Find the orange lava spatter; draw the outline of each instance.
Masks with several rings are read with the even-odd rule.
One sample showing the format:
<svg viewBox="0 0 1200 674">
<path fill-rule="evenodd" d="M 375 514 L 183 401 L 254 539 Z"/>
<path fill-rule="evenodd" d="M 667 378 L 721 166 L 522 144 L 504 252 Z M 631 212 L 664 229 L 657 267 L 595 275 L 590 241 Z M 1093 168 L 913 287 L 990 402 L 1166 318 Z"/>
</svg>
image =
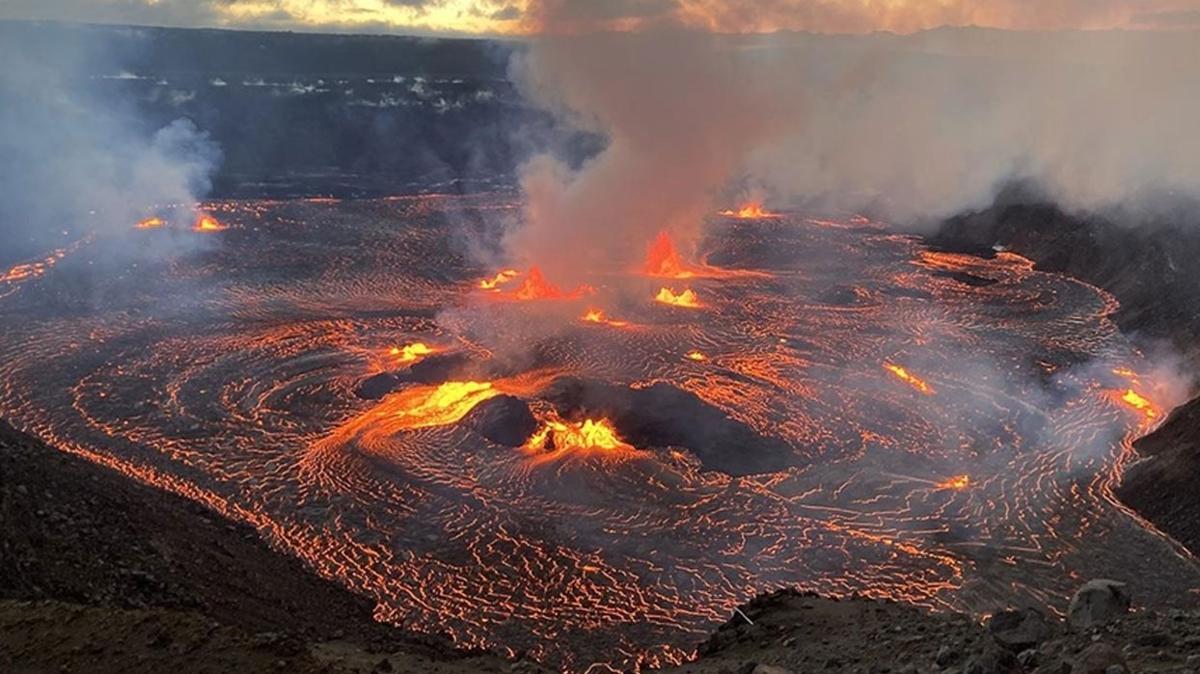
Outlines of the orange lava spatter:
<svg viewBox="0 0 1200 674">
<path fill-rule="evenodd" d="M 746 204 L 735 210 L 732 209 L 721 211 L 719 215 L 740 219 L 761 219 L 778 217 L 778 215 L 765 210 L 761 203 L 752 202 Z"/>
<path fill-rule="evenodd" d="M 662 287 L 655 297 L 657 302 L 674 306 L 688 308 L 700 308 L 700 304 L 696 294 L 692 289 L 687 289 L 677 294 L 671 288 Z"/>
<path fill-rule="evenodd" d="M 971 481 L 968 475 L 963 474 L 952 477 L 939 483 L 937 488 L 941 489 L 959 491 L 964 490 L 970 487 Z"/>
<path fill-rule="evenodd" d="M 519 272 L 512 269 L 507 269 L 499 272 L 493 277 L 479 281 L 478 286 L 480 289 L 492 291 L 498 290 L 500 286 L 505 284 L 519 276 Z"/>
<path fill-rule="evenodd" d="M 1129 407 L 1141 413 L 1148 419 L 1154 419 L 1158 416 L 1158 412 L 1154 404 L 1147 398 L 1137 392 L 1134 389 L 1130 388 L 1119 394 L 1119 400 Z"/>
<path fill-rule="evenodd" d="M 695 275 L 682 261 L 669 234 L 664 230 L 659 233 L 648 248 L 643 268 L 645 274 L 674 278 L 689 278 Z"/>
<path fill-rule="evenodd" d="M 228 227 L 209 214 L 199 214 L 193 228 L 197 232 L 217 232 L 226 230 Z"/>
<path fill-rule="evenodd" d="M 425 356 L 435 353 L 435 349 L 422 342 L 417 342 L 403 346 L 393 347 L 389 350 L 389 354 L 394 357 L 401 363 L 411 363 L 416 361 Z"/>
<path fill-rule="evenodd" d="M 166 223 L 162 218 L 156 217 L 148 217 L 141 220 L 135 224 L 135 229 L 155 229 L 163 227 Z"/>
<path fill-rule="evenodd" d="M 569 292 L 564 291 L 558 286 L 548 281 L 544 276 L 539 267 L 533 266 L 529 270 L 521 286 L 513 292 L 513 297 L 520 300 L 540 300 L 573 299 L 581 297 L 592 290 L 587 286 L 580 286 Z"/>
</svg>

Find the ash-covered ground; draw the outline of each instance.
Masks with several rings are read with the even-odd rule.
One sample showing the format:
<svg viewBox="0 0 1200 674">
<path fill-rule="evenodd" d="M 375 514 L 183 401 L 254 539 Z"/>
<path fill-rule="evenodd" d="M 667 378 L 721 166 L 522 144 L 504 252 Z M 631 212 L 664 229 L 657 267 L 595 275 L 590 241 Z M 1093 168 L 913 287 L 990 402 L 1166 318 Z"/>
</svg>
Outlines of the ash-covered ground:
<svg viewBox="0 0 1200 674">
<path fill-rule="evenodd" d="M 740 603 L 763 591 L 791 585 L 832 595 L 860 593 L 934 607 L 981 611 L 1021 602 L 1056 608 L 1084 578 L 1136 579 L 1139 601 L 1157 608 L 1194 602 L 1195 561 L 1115 501 L 1112 491 L 1132 453 L 1129 442 L 1161 420 L 1152 368 L 1109 321 L 1116 301 L 1093 286 L 1037 270 L 1015 254 L 988 259 L 933 252 L 864 218 L 715 218 L 710 235 L 683 268 L 610 270 L 592 275 L 591 289 L 554 293 L 529 283 L 529 269 L 482 289 L 501 269 L 475 263 L 516 207 L 507 197 L 484 195 L 355 201 L 219 202 L 207 206 L 228 229 L 199 233 L 162 227 L 82 244 L 42 271 L 7 282 L 0 296 L 0 416 L 56 445 L 216 508 L 309 563 L 316 571 L 376 600 L 379 620 L 567 668 L 678 663 Z M 573 442 L 586 417 L 616 436 Z M 695 293 L 694 308 L 654 301 L 662 290 Z"/>
</svg>

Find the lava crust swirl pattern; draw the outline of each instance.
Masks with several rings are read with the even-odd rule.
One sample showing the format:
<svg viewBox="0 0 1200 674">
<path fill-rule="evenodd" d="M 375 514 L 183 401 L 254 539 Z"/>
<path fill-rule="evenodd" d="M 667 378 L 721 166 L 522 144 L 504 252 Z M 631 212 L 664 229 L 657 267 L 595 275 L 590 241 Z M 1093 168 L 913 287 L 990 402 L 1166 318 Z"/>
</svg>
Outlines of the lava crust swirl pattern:
<svg viewBox="0 0 1200 674">
<path fill-rule="evenodd" d="M 604 275 L 585 291 L 526 301 L 517 297 L 520 271 L 474 266 L 465 241 L 488 241 L 519 209 L 509 199 L 484 195 L 415 197 L 351 202 L 225 202 L 205 205 L 227 229 L 203 233 L 131 226 L 125 240 L 88 242 L 0 297 L 0 413 L 54 444 L 242 519 L 322 574 L 378 601 L 377 617 L 415 631 L 450 635 L 459 645 L 524 653 L 562 669 L 633 668 L 680 662 L 737 604 L 762 591 L 787 586 L 983 612 L 1018 601 L 1052 606 L 1083 577 L 1136 578 L 1141 602 L 1165 606 L 1193 600 L 1200 575 L 1192 559 L 1115 501 L 1111 490 L 1132 455 L 1129 441 L 1158 421 L 1144 361 L 1107 319 L 1116 304 L 1105 292 L 1074 280 L 1039 272 L 1015 254 L 983 259 L 930 251 L 865 219 L 812 220 L 788 213 L 756 219 L 715 216 L 696 268 L 738 270 L 687 277 L 695 307 L 654 301 L 665 284 L 681 294 L 685 283 L 633 271 Z M 753 474 L 715 470 L 687 447 L 637 447 L 614 435 L 607 419 L 582 420 L 548 402 L 543 393 L 563 376 L 639 389 L 670 385 L 788 449 L 783 469 Z M 489 441 L 472 421 L 472 411 L 502 401 L 544 424 L 533 441 L 513 446 Z M 416 376 L 422 364 L 449 356 L 482 366 L 458 377 Z M 115 263 L 109 251 L 154 250 L 155 237 L 177 237 L 168 254 Z M 371 376 L 393 377 L 380 396 L 357 395 Z"/>
</svg>

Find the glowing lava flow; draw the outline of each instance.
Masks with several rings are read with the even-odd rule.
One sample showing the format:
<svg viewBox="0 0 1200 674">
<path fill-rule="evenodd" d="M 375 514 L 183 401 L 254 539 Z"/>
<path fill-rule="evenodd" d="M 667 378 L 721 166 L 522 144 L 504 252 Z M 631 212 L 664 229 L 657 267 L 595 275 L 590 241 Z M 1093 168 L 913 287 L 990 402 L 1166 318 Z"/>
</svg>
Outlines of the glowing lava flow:
<svg viewBox="0 0 1200 674">
<path fill-rule="evenodd" d="M 630 324 L 626 321 L 614 320 L 607 317 L 603 311 L 598 309 L 589 309 L 580 319 L 585 322 L 607 325 L 613 327 L 624 327 Z"/>
<path fill-rule="evenodd" d="M 155 229 L 162 228 L 166 223 L 162 218 L 156 217 L 149 217 L 139 221 L 135 225 L 135 229 Z"/>
<path fill-rule="evenodd" d="M 648 248 L 644 266 L 644 272 L 649 275 L 683 279 L 690 278 L 696 275 L 681 260 L 667 231 L 661 231 Z"/>
<path fill-rule="evenodd" d="M 505 284 L 519 276 L 519 272 L 511 269 L 507 269 L 499 272 L 493 277 L 479 281 L 478 286 L 481 290 L 497 291 L 500 285 Z"/>
<path fill-rule="evenodd" d="M 1129 407 L 1140 412 L 1148 419 L 1154 419 L 1158 416 L 1158 412 L 1154 405 L 1151 401 L 1131 388 L 1124 392 L 1116 394 L 1120 401 Z"/>
<path fill-rule="evenodd" d="M 424 356 L 433 354 L 437 351 L 422 342 L 417 342 L 400 347 L 394 347 L 389 350 L 389 354 L 397 359 L 398 362 L 405 363 L 410 363 L 415 362 Z"/>
<path fill-rule="evenodd" d="M 961 491 L 970 487 L 971 481 L 968 475 L 963 474 L 955 476 L 941 482 L 936 486 L 940 489 L 947 490 Z"/>
<path fill-rule="evenodd" d="M 552 462 L 560 459 L 593 456 L 612 458 L 628 455 L 637 451 L 633 446 L 623 441 L 608 419 L 588 419 L 578 422 L 565 421 L 552 412 L 547 418 L 543 419 L 542 425 L 529 439 L 522 448 L 526 453 L 531 455 L 535 464 Z"/>
<path fill-rule="evenodd" d="M 412 429 L 446 425 L 459 421 L 480 403 L 502 393 L 489 382 L 467 381 L 445 383 L 435 386 L 422 386 L 406 390 L 388 399 L 386 404 L 376 411 L 376 417 L 385 417 L 395 429 Z"/>
<path fill-rule="evenodd" d="M 756 219 L 775 218 L 779 215 L 765 210 L 760 203 L 752 202 L 741 207 L 736 211 L 731 209 L 719 212 L 720 215 L 740 219 Z"/>
<path fill-rule="evenodd" d="M 209 214 L 202 214 L 198 216 L 193 229 L 198 232 L 217 232 L 226 230 L 228 227 Z"/>
<path fill-rule="evenodd" d="M 901 380 L 907 383 L 915 389 L 926 395 L 931 395 L 936 391 L 924 381 L 916 377 L 907 371 L 904 367 L 890 363 L 884 363 L 883 367 Z"/>
<path fill-rule="evenodd" d="M 677 294 L 671 289 L 665 287 L 660 289 L 654 300 L 658 302 L 674 306 L 689 308 L 700 308 L 701 306 L 695 293 L 690 289 L 686 289 L 681 293 Z"/>
<path fill-rule="evenodd" d="M 685 357 L 693 361 L 702 362 L 708 359 L 706 355 L 699 351 L 693 350 L 684 355 Z"/>
</svg>

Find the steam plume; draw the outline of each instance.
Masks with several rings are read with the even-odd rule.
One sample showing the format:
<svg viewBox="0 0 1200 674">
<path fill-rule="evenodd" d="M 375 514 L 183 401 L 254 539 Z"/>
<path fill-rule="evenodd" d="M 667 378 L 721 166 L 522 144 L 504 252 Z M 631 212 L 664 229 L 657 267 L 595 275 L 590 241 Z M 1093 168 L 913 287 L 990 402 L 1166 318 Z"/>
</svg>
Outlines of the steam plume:
<svg viewBox="0 0 1200 674">
<path fill-rule="evenodd" d="M 1068 208 L 1092 210 L 1143 202 L 1160 193 L 1200 194 L 1200 138 L 1191 129 L 1200 114 L 1200 39 L 1191 32 L 1144 33 L 1100 32 L 1022 33 L 973 29 L 932 31 L 913 35 L 827 36 L 821 35 L 719 36 L 667 27 L 632 33 L 602 33 L 538 39 L 513 68 L 529 95 L 577 124 L 608 136 L 607 149 L 574 171 L 553 157 L 540 156 L 525 167 L 526 225 L 508 241 L 514 254 L 567 274 L 580 269 L 580 255 L 619 261 L 636 256 L 659 229 L 693 232 L 723 189 L 734 183 L 764 188 L 777 200 L 827 208 L 867 210 L 909 226 L 990 203 L 999 188 L 1013 179 L 1033 180 Z M 572 259 L 555 262 L 569 249 Z"/>
<path fill-rule="evenodd" d="M 210 175 L 220 157 L 216 146 L 188 120 L 178 120 L 160 129 L 146 126 L 132 103 L 112 99 L 94 90 L 90 75 L 109 62 L 114 73 L 121 68 L 109 45 L 85 38 L 86 28 L 80 28 L 78 44 L 57 44 L 51 59 L 44 52 L 33 58 L 20 40 L 0 39 L 0 125 L 0 239 L 10 246 L 5 255 L 33 254 L 84 231 L 126 230 L 154 205 L 191 205 L 208 191 Z M 6 34 L 17 29 L 9 25 Z"/>
</svg>

